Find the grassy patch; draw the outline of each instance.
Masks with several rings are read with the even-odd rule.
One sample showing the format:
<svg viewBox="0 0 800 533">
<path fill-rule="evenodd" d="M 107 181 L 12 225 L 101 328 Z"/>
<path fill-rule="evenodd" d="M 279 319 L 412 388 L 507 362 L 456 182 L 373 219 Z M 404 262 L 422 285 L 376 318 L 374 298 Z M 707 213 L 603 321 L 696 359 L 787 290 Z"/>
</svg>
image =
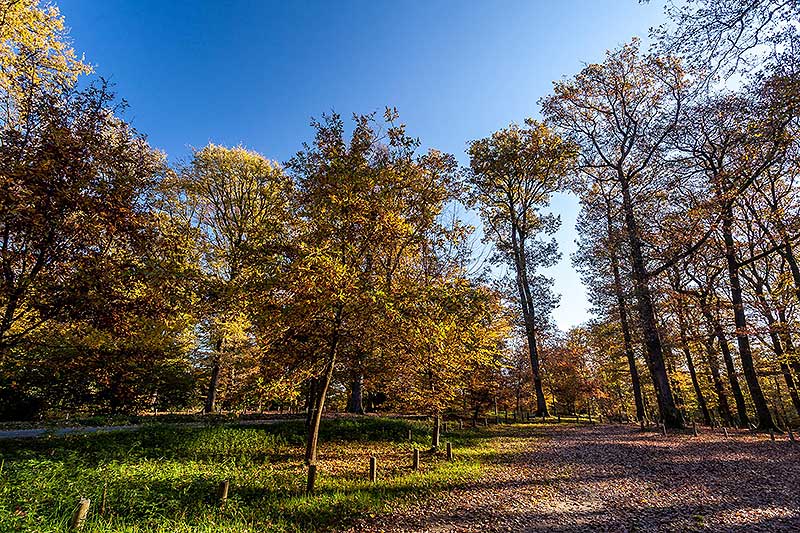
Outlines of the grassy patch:
<svg viewBox="0 0 800 533">
<path fill-rule="evenodd" d="M 483 463 L 493 454 L 491 429 L 452 431 L 442 439 L 453 443 L 457 461 L 447 462 L 442 453 L 423 452 L 420 472 L 410 470 L 412 447 L 426 448 L 430 445 L 428 424 L 401 420 L 359 418 L 324 421 L 321 434 L 318 493 L 309 497 L 302 494 L 305 478 L 302 423 L 290 422 L 256 426 L 224 424 L 206 427 L 148 426 L 138 431 L 56 437 L 22 441 L 0 441 L 0 531 L 38 532 L 64 531 L 80 495 L 93 500 L 85 531 L 152 532 L 196 532 L 323 531 L 359 516 L 383 512 L 389 503 L 446 489 L 478 477 Z M 230 481 L 229 501 L 223 510 L 215 501 L 216 485 L 225 478 Z M 370 455 L 378 457 L 378 483 L 366 481 Z M 106 514 L 99 516 L 102 487 L 107 486 Z M 408 429 L 413 431 L 414 441 L 408 442 Z"/>
</svg>

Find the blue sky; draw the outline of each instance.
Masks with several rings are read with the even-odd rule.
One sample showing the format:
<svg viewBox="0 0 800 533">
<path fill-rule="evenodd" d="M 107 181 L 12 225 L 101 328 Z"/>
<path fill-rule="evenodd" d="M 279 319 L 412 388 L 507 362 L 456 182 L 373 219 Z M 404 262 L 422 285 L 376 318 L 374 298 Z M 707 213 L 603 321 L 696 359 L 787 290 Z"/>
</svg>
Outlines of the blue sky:
<svg viewBox="0 0 800 533">
<path fill-rule="evenodd" d="M 634 0 L 466 1 L 369 1 L 307 2 L 288 0 L 280 2 L 254 1 L 55 0 L 66 19 L 75 49 L 131 104 L 125 116 L 173 161 L 187 158 L 191 147 L 201 147 L 211 141 L 227 145 L 242 144 L 278 161 L 285 161 L 312 135 L 308 120 L 333 109 L 345 116 L 396 107 L 411 134 L 420 138 L 424 145 L 452 153 L 464 164 L 466 143 L 526 117 L 539 117 L 537 100 L 549 92 L 553 80 L 576 73 L 584 63 L 601 60 L 604 53 L 635 36 L 646 37 L 648 28 L 661 22 L 661 1 L 641 4 Z M 555 196 L 551 210 L 561 214 L 563 225 L 557 236 L 564 257 L 551 271 L 563 300 L 554 317 L 560 327 L 567 328 L 588 319 L 588 305 L 579 279 L 568 258 L 574 247 L 577 200 L 564 194 Z"/>
</svg>

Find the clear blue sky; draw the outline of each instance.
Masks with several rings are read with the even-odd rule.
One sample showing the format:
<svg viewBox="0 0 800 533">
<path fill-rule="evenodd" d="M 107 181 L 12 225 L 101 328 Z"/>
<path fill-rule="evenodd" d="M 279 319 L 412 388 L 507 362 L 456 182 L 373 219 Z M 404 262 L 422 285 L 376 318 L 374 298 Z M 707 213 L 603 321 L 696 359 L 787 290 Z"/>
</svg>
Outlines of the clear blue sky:
<svg viewBox="0 0 800 533">
<path fill-rule="evenodd" d="M 334 109 L 345 116 L 397 107 L 411 134 L 420 138 L 424 145 L 452 153 L 464 164 L 466 143 L 528 116 L 538 117 L 537 100 L 550 90 L 552 80 L 577 72 L 583 63 L 601 60 L 605 51 L 636 36 L 646 37 L 648 28 L 662 22 L 661 1 L 640 5 L 636 0 L 416 1 L 398 2 L 357 0 L 328 2 L 278 1 L 56 0 L 71 30 L 73 44 L 130 105 L 126 117 L 172 160 L 187 158 L 191 146 L 201 147 L 210 141 L 228 145 L 242 144 L 278 161 L 285 161 L 310 137 L 309 118 Z M 565 329 L 589 318 L 584 290 L 569 261 L 575 238 L 574 224 L 578 208 L 575 198 L 559 195 L 553 200 L 553 210 L 561 214 L 563 225 L 558 237 L 564 257 L 552 271 L 563 304 L 554 314 L 558 325 Z"/>
</svg>

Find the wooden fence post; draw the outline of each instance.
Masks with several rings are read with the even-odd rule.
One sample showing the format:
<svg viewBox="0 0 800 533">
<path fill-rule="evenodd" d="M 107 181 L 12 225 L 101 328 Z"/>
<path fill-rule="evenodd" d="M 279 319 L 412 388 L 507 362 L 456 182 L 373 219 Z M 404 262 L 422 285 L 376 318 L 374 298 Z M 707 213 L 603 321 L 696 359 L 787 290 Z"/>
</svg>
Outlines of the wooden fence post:
<svg viewBox="0 0 800 533">
<path fill-rule="evenodd" d="M 413 451 L 413 458 L 412 467 L 415 471 L 419 470 L 420 462 L 419 449 L 415 448 Z"/>
<path fill-rule="evenodd" d="M 76 508 L 71 521 L 70 528 L 72 530 L 79 530 L 82 528 L 87 517 L 91 501 L 89 499 L 81 497 Z"/>
<path fill-rule="evenodd" d="M 453 459 L 452 445 L 451 442 L 447 442 L 446 445 L 446 456 L 448 461 L 452 461 Z"/>
<path fill-rule="evenodd" d="M 370 457 L 369 467 L 370 469 L 369 474 L 370 482 L 375 483 L 377 480 L 377 460 L 375 456 Z"/>
<path fill-rule="evenodd" d="M 99 513 L 102 516 L 104 516 L 106 512 L 107 496 L 107 482 L 104 482 L 103 489 L 101 495 L 101 501 Z"/>
<path fill-rule="evenodd" d="M 217 491 L 217 495 L 220 505 L 220 507 L 224 507 L 227 501 L 229 489 L 229 480 L 224 480 L 219 483 Z"/>
</svg>

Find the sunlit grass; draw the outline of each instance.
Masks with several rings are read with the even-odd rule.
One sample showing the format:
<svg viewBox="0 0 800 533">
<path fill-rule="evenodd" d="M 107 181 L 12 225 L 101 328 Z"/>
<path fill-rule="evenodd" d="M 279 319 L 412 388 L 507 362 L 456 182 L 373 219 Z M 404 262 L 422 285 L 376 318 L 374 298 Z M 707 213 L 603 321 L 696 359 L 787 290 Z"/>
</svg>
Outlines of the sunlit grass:
<svg viewBox="0 0 800 533">
<path fill-rule="evenodd" d="M 294 421 L 262 426 L 221 425 L 210 427 L 151 426 L 139 431 L 57 437 L 26 441 L 0 441 L 3 465 L 0 474 L 0 531 L 43 532 L 66 530 L 79 496 L 90 497 L 93 506 L 83 531 L 158 532 L 232 532 L 324 530 L 358 517 L 382 512 L 388 505 L 453 487 L 479 477 L 482 465 L 492 456 L 492 429 L 464 430 L 447 433 L 442 440 L 453 442 L 457 460 L 448 463 L 442 451 L 431 454 L 428 424 L 388 419 L 363 418 L 325 421 L 322 429 L 317 494 L 304 496 L 303 425 Z M 221 480 L 230 480 L 230 495 L 223 509 L 214 495 Z M 367 482 L 369 456 L 378 457 L 378 483 Z M 411 471 L 411 457 L 414 446 L 423 449 L 420 472 Z M 98 514 L 104 485 L 108 493 L 105 515 Z M 413 429 L 413 442 L 408 442 L 408 429 Z"/>
</svg>

